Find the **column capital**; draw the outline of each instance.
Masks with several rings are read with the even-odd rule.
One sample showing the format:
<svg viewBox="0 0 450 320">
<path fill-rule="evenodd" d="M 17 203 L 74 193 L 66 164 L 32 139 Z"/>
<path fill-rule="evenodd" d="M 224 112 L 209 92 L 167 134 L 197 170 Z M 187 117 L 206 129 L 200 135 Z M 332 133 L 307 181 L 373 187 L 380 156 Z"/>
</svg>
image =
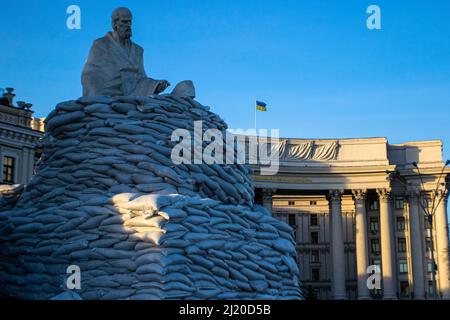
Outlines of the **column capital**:
<svg viewBox="0 0 450 320">
<path fill-rule="evenodd" d="M 390 201 L 392 198 L 391 189 L 384 188 L 382 189 L 377 189 L 376 191 L 380 201 Z"/>
<path fill-rule="evenodd" d="M 367 190 L 365 189 L 354 189 L 356 190 L 352 190 L 352 193 L 355 201 L 365 201 L 367 196 Z"/>
<path fill-rule="evenodd" d="M 327 196 L 328 200 L 332 202 L 340 202 L 343 194 L 344 192 L 344 190 L 334 189 L 333 190 L 329 190 L 329 192 Z"/>
<path fill-rule="evenodd" d="M 405 197 L 407 201 L 410 205 L 413 204 L 417 204 L 419 200 L 420 194 L 418 191 L 414 190 L 407 190 L 406 193 L 406 197 Z"/>
</svg>

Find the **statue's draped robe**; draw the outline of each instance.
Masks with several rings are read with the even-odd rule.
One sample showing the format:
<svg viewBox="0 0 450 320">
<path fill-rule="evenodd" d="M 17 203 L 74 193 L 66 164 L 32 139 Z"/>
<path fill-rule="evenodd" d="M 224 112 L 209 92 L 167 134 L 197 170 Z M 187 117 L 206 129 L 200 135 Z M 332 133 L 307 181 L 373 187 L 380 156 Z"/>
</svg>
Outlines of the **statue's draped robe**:
<svg viewBox="0 0 450 320">
<path fill-rule="evenodd" d="M 104 37 L 96 40 L 91 49 L 82 74 L 83 96 L 93 96 L 150 95 L 156 93 L 159 81 L 148 78 L 144 70 L 143 53 L 143 48 L 131 42 L 129 47 L 122 45 L 114 36 L 111 31 Z"/>
</svg>

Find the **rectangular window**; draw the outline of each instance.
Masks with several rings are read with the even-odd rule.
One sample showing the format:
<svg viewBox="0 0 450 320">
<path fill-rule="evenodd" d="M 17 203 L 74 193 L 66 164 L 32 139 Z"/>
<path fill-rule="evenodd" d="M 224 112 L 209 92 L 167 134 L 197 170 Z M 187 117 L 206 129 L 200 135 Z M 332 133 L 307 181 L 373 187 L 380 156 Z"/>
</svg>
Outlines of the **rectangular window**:
<svg viewBox="0 0 450 320">
<path fill-rule="evenodd" d="M 408 273 L 408 268 L 407 261 L 405 260 L 400 260 L 399 263 L 399 272 L 404 274 L 407 273 Z"/>
<path fill-rule="evenodd" d="M 399 231 L 405 231 L 406 227 L 405 222 L 405 218 L 403 217 L 397 217 L 396 220 L 396 230 Z"/>
<path fill-rule="evenodd" d="M 433 281 L 429 281 L 428 284 L 428 293 L 431 298 L 433 295 L 434 289 L 433 285 Z"/>
<path fill-rule="evenodd" d="M 314 263 L 319 263 L 320 261 L 320 255 L 318 250 L 312 250 L 311 253 L 311 262 Z"/>
<path fill-rule="evenodd" d="M 425 241 L 426 251 L 429 252 L 431 251 L 431 239 L 430 237 L 426 237 Z"/>
<path fill-rule="evenodd" d="M 291 206 L 295 206 L 295 201 L 288 201 L 288 205 Z"/>
<path fill-rule="evenodd" d="M 313 226 L 317 226 L 318 224 L 318 218 L 317 214 L 311 214 L 310 217 L 310 225 Z"/>
<path fill-rule="evenodd" d="M 371 217 L 370 219 L 369 226 L 370 231 L 374 232 L 378 232 L 379 230 L 379 219 L 375 217 Z"/>
<path fill-rule="evenodd" d="M 378 200 L 372 199 L 374 200 L 370 200 L 369 203 L 369 210 L 375 211 L 378 210 L 379 206 L 378 205 Z"/>
<path fill-rule="evenodd" d="M 8 183 L 15 183 L 15 171 L 16 159 L 13 157 L 5 156 L 3 159 L 3 182 Z"/>
<path fill-rule="evenodd" d="M 407 250 L 406 239 L 404 238 L 398 238 L 398 252 L 403 253 L 405 253 Z"/>
<path fill-rule="evenodd" d="M 311 243 L 314 244 L 318 244 L 319 242 L 319 236 L 318 232 L 311 232 Z"/>
<path fill-rule="evenodd" d="M 410 295 L 410 287 L 408 282 L 406 281 L 401 281 L 400 284 L 400 293 L 402 297 L 409 297 Z"/>
<path fill-rule="evenodd" d="M 430 229 L 430 223 L 427 215 L 425 215 L 424 218 L 424 228 L 426 229 Z"/>
<path fill-rule="evenodd" d="M 312 280 L 315 281 L 320 281 L 320 269 L 316 268 L 313 268 L 312 271 Z"/>
<path fill-rule="evenodd" d="M 318 300 L 320 297 L 320 288 L 314 288 L 312 291 L 312 299 L 314 300 Z"/>
<path fill-rule="evenodd" d="M 288 222 L 291 227 L 294 226 L 296 226 L 296 215 L 294 214 L 289 214 L 288 217 Z"/>
<path fill-rule="evenodd" d="M 428 261 L 427 264 L 427 271 L 428 273 L 432 273 L 433 270 L 432 265 L 432 261 Z"/>
<path fill-rule="evenodd" d="M 404 199 L 402 198 L 395 198 L 395 209 L 404 209 Z"/>
<path fill-rule="evenodd" d="M 380 244 L 379 239 L 371 239 L 371 250 L 373 254 L 378 255 L 380 254 Z"/>
</svg>

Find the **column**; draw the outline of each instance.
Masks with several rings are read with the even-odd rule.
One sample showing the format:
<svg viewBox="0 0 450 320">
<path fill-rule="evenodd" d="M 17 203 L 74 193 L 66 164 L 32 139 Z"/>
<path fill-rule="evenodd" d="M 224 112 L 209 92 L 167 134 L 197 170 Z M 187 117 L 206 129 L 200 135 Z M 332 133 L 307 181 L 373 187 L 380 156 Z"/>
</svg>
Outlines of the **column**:
<svg viewBox="0 0 450 320">
<path fill-rule="evenodd" d="M 367 286 L 368 251 L 367 229 L 366 220 L 366 190 L 353 190 L 353 194 L 354 198 L 355 206 L 356 240 L 356 251 L 357 267 L 358 295 L 358 299 L 369 299 L 371 298 L 369 290 Z"/>
<path fill-rule="evenodd" d="M 437 259 L 439 278 L 439 286 L 441 294 L 443 299 L 450 299 L 449 267 L 449 249 L 448 228 L 446 211 L 448 197 L 448 193 L 440 190 L 437 195 L 437 199 L 443 198 L 442 199 L 437 208 L 435 213 L 434 222 L 436 230 L 436 238 L 437 242 L 436 245 Z"/>
<path fill-rule="evenodd" d="M 419 205 L 418 201 L 420 201 L 418 194 L 412 191 L 408 193 L 409 213 L 409 227 L 410 231 L 411 253 L 410 251 L 411 258 L 413 277 L 413 287 L 414 299 L 425 299 L 425 276 L 424 263 L 423 240 L 423 236 L 421 220 L 422 216 L 419 211 Z"/>
<path fill-rule="evenodd" d="M 274 189 L 268 189 L 264 188 L 266 189 L 262 189 L 262 204 L 264 208 L 266 208 L 272 215 L 273 203 L 273 194 L 277 191 Z"/>
<path fill-rule="evenodd" d="M 34 159 L 35 155 L 35 150 L 30 150 L 29 155 L 29 163 L 28 161 L 29 169 L 29 174 L 28 178 L 27 183 L 31 181 L 31 179 L 34 175 L 34 167 L 35 163 Z"/>
<path fill-rule="evenodd" d="M 383 299 L 397 299 L 396 270 L 395 262 L 393 258 L 395 253 L 392 216 L 391 203 L 391 197 L 390 190 L 384 189 L 378 189 L 377 193 L 379 197 L 380 207 L 380 223 L 382 264 L 383 286 Z"/>
<path fill-rule="evenodd" d="M 347 299 L 345 280 L 345 258 L 344 245 L 343 228 L 341 204 L 341 198 L 343 191 L 341 190 L 332 190 L 329 192 L 330 214 L 331 236 L 331 251 L 333 274 L 332 287 L 334 299 Z"/>
<path fill-rule="evenodd" d="M 18 160 L 19 161 L 21 161 L 21 172 L 17 178 L 18 182 L 16 183 L 27 184 L 29 181 L 29 162 L 28 164 L 30 151 L 27 147 L 24 147 L 20 156 Z"/>
</svg>

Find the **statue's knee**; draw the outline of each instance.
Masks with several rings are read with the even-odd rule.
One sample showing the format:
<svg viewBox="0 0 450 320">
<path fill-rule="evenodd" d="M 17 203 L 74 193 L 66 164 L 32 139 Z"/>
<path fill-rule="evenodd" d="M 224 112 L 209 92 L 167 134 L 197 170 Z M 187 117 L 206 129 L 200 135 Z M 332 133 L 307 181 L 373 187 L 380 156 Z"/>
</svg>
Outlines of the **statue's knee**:
<svg viewBox="0 0 450 320">
<path fill-rule="evenodd" d="M 173 90 L 171 94 L 174 95 L 182 97 L 188 97 L 195 98 L 196 94 L 195 92 L 195 88 L 193 82 L 190 80 L 186 80 L 178 83 Z"/>
</svg>

